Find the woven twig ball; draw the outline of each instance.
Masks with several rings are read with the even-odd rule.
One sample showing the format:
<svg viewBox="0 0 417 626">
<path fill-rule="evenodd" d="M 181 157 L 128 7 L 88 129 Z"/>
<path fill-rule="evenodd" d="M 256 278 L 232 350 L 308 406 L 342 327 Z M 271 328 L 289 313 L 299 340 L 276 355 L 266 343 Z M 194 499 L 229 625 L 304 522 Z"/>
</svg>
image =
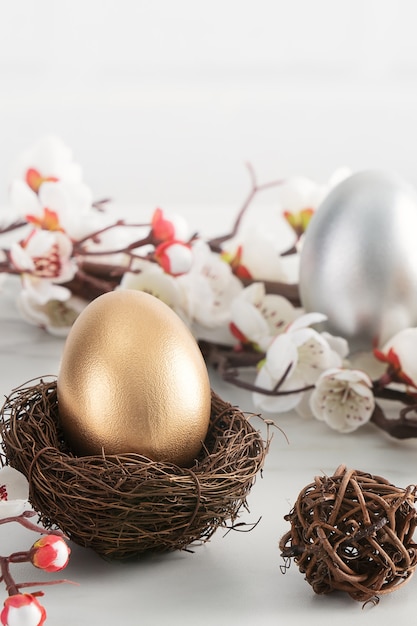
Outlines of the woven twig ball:
<svg viewBox="0 0 417 626">
<path fill-rule="evenodd" d="M 78 457 L 71 453 L 61 431 L 55 381 L 41 381 L 35 385 L 15 390 L 6 400 L 1 412 L 1 426 L 3 461 L 23 473 L 29 482 L 31 504 L 40 516 L 40 520 L 47 528 L 57 526 L 74 542 L 91 548 L 104 557 L 119 560 L 136 557 L 148 552 L 160 552 L 186 548 L 195 541 L 207 541 L 219 526 L 235 521 L 263 464 L 268 445 L 242 412 L 212 393 L 211 417 L 209 430 L 200 455 L 193 467 L 185 468 L 154 461 L 137 454 Z"/>
<path fill-rule="evenodd" d="M 392 591 L 410 579 L 417 565 L 417 545 L 413 540 L 413 534 L 417 524 L 417 515 L 415 507 L 416 486 L 403 489 L 394 486 L 383 478 L 340 466 L 333 476 L 318 477 L 301 491 L 293 508 L 285 518 L 291 525 L 290 531 L 281 538 L 280 545 L 281 555 L 286 559 L 294 558 L 299 568 L 316 593 L 325 594 L 336 590 L 346 592 L 355 600 L 366 601 Z"/>
</svg>

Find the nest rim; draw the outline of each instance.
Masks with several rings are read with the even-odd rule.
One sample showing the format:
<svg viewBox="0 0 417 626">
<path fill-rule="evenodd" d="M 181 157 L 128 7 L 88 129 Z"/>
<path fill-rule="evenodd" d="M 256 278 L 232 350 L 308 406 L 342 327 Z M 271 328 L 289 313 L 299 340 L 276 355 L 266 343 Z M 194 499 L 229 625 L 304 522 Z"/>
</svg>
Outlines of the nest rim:
<svg viewBox="0 0 417 626">
<path fill-rule="evenodd" d="M 45 528 L 58 528 L 77 544 L 92 549 L 105 559 L 118 560 L 137 558 L 149 553 L 188 549 L 191 544 L 207 542 L 219 527 L 235 522 L 242 508 L 248 509 L 247 497 L 264 463 L 269 446 L 269 435 L 265 440 L 249 421 L 251 417 L 222 399 L 211 389 L 211 412 L 209 428 L 200 453 L 192 467 L 180 467 L 172 463 L 158 462 L 134 453 L 106 455 L 77 456 L 70 450 L 60 427 L 56 377 L 43 377 L 14 389 L 6 399 L 0 412 L 1 464 L 13 467 L 25 475 L 29 483 L 29 500 Z"/>
</svg>

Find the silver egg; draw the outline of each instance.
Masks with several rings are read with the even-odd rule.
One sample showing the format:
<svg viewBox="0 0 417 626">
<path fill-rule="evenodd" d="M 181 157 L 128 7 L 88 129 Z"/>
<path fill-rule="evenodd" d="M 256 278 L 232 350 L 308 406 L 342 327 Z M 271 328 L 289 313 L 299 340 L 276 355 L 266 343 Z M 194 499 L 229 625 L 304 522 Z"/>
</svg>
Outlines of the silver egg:
<svg viewBox="0 0 417 626">
<path fill-rule="evenodd" d="M 348 340 L 351 351 L 372 349 L 373 345 L 381 345 L 394 334 L 404 328 L 417 325 L 417 196 L 414 188 L 393 174 L 380 171 L 364 171 L 352 175 L 336 186 L 326 197 L 318 208 L 307 229 L 301 251 L 299 285 L 301 302 L 306 311 L 318 311 L 328 316 L 325 329 Z"/>
</svg>

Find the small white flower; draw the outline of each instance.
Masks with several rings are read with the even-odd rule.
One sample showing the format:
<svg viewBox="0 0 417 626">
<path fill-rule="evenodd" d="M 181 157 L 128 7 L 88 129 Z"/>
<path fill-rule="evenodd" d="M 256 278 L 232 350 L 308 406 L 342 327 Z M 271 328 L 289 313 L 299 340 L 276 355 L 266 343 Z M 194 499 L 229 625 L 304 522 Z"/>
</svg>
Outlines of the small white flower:
<svg viewBox="0 0 417 626">
<path fill-rule="evenodd" d="M 321 333 L 322 337 L 326 340 L 332 350 L 338 354 L 344 360 L 349 354 L 349 346 L 347 341 L 344 337 L 334 336 L 329 333 L 325 331 Z"/>
<path fill-rule="evenodd" d="M 349 433 L 368 422 L 372 415 L 375 405 L 375 401 L 372 389 L 372 382 L 366 374 L 359 370 L 340 369 L 336 368 L 321 373 L 310 399 L 310 405 L 314 415 L 318 419 L 326 422 L 330 427 L 343 433 Z"/>
<path fill-rule="evenodd" d="M 262 350 L 266 350 L 275 336 L 284 332 L 288 324 L 298 317 L 298 312 L 288 300 L 282 296 L 273 294 L 266 294 L 264 283 L 257 282 L 244 289 L 231 303 L 231 322 L 236 331 L 247 341 L 259 346 Z"/>
<path fill-rule="evenodd" d="M 189 272 L 177 278 L 186 302 L 186 308 L 192 320 L 203 327 L 212 328 L 228 326 L 230 322 L 230 305 L 233 300 L 243 288 L 242 284 L 233 274 L 229 264 L 225 262 L 216 254 L 212 252 L 207 244 L 201 240 L 197 240 L 192 244 L 193 258 L 193 264 Z"/>
<path fill-rule="evenodd" d="M 330 347 L 329 343 L 323 335 L 308 326 L 325 320 L 326 316 L 319 313 L 309 313 L 300 317 L 290 324 L 285 332 L 277 336 L 272 342 L 266 353 L 266 360 L 260 369 L 255 382 L 255 386 L 268 390 L 274 390 L 279 383 L 279 392 L 285 392 L 285 395 L 268 395 L 256 392 L 253 395 L 254 404 L 262 410 L 270 412 L 283 412 L 295 408 L 300 402 L 306 390 L 313 385 L 324 370 L 342 366 L 342 357 Z"/>
<path fill-rule="evenodd" d="M 12 167 L 11 178 L 18 178 L 30 185 L 33 190 L 37 192 L 45 181 L 52 180 L 58 180 L 77 183 L 81 181 L 82 177 L 82 171 L 80 165 L 74 161 L 72 152 L 68 146 L 58 137 L 49 134 L 21 153 Z"/>
<path fill-rule="evenodd" d="M 273 229 L 262 223 L 256 223 L 239 231 L 238 235 L 224 244 L 223 253 L 226 259 L 234 259 L 239 252 L 239 262 L 249 273 L 254 280 L 265 280 L 289 282 L 286 257 L 282 257 L 281 253 L 291 248 L 294 243 L 294 237 L 288 234 L 279 236 L 278 231 L 286 231 L 288 227 L 286 223 L 275 217 L 276 225 Z"/>
<path fill-rule="evenodd" d="M 417 327 L 403 329 L 395 334 L 383 347 L 381 350 L 375 350 L 374 353 L 380 361 L 387 363 L 392 372 L 395 379 L 394 382 L 401 382 L 413 387 L 417 387 L 417 363 L 416 359 L 417 343 Z"/>
<path fill-rule="evenodd" d="M 93 199 L 91 190 L 84 183 L 56 182 L 44 182 L 38 192 L 33 191 L 26 183 L 20 180 L 14 180 L 11 185 L 10 192 L 10 198 L 13 209 L 22 217 L 36 226 L 45 230 L 61 230 L 74 240 L 80 239 L 104 226 L 109 222 L 106 215 L 97 211 L 92 208 Z"/>
<path fill-rule="evenodd" d="M 135 259 L 130 271 L 125 272 L 121 281 L 119 289 L 132 289 L 145 292 L 155 296 L 180 315 L 181 318 L 185 321 L 187 317 L 186 312 L 184 307 L 183 294 L 176 278 L 168 274 L 157 264 L 141 259 Z"/>
<path fill-rule="evenodd" d="M 28 322 L 44 329 L 52 335 L 63 337 L 67 336 L 75 320 L 88 303 L 80 298 L 72 297 L 63 300 L 51 299 L 40 305 L 38 294 L 34 297 L 32 291 L 27 289 L 22 289 L 17 300 L 17 305 L 24 319 Z M 71 292 L 68 291 L 68 297 Z"/>
<path fill-rule="evenodd" d="M 44 304 L 49 300 L 66 300 L 71 295 L 67 288 L 59 285 L 69 281 L 74 277 L 76 270 L 75 260 L 71 257 L 72 251 L 72 241 L 63 233 L 36 229 L 32 231 L 22 244 L 13 243 L 10 249 L 10 257 L 17 271 L 21 273 L 23 287 L 29 291 L 40 304 Z"/>
<path fill-rule="evenodd" d="M 11 517 L 18 517 L 27 510 L 31 510 L 28 500 L 29 496 L 29 487 L 28 482 L 24 476 L 15 469 L 9 466 L 4 466 L 0 471 L 0 519 L 5 519 Z"/>
<path fill-rule="evenodd" d="M 280 200 L 284 211 L 291 213 L 297 213 L 306 209 L 311 209 L 315 210 L 332 188 L 341 182 L 352 173 L 348 168 L 338 168 L 332 175 L 326 183 L 320 184 L 308 178 L 301 176 L 297 176 L 289 177 L 279 188 Z"/>
</svg>

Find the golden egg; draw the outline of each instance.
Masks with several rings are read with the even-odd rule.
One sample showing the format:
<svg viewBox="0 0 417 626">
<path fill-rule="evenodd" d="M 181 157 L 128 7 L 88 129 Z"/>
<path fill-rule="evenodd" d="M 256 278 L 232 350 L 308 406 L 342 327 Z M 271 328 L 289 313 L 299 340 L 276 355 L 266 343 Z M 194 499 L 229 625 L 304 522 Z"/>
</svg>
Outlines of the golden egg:
<svg viewBox="0 0 417 626">
<path fill-rule="evenodd" d="M 77 318 L 66 340 L 57 381 L 58 403 L 59 414 L 65 437 L 75 453 L 84 455 L 137 453 L 158 461 L 172 462 L 184 466 L 191 464 L 201 449 L 209 424 L 211 401 L 210 383 L 205 363 L 195 339 L 177 314 L 157 298 L 146 293 L 132 290 L 118 290 L 103 295 L 91 302 Z"/>
</svg>

